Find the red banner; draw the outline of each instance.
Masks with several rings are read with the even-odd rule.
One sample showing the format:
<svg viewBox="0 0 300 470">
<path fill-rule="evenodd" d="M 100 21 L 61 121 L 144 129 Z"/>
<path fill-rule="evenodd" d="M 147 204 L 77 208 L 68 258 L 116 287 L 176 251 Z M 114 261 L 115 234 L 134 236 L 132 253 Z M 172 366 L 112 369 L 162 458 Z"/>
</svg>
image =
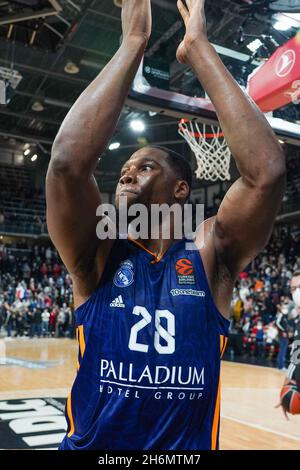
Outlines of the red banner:
<svg viewBox="0 0 300 470">
<path fill-rule="evenodd" d="M 247 91 L 263 112 L 269 112 L 279 108 L 292 102 L 296 104 L 300 103 L 300 41 L 299 34 L 282 46 L 278 48 L 268 61 L 253 72 L 249 77 Z"/>
</svg>

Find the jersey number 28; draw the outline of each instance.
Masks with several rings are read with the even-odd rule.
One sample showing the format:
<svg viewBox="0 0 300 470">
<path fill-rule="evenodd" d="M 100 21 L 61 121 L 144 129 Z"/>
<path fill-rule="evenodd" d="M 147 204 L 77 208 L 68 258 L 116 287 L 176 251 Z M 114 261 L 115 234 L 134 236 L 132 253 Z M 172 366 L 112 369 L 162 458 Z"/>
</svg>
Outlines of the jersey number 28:
<svg viewBox="0 0 300 470">
<path fill-rule="evenodd" d="M 155 310 L 155 322 L 154 345 L 155 349 L 160 354 L 171 354 L 175 352 L 175 316 L 168 310 Z M 147 353 L 149 349 L 149 345 L 138 342 L 138 333 L 152 322 L 152 317 L 145 307 L 137 306 L 133 310 L 133 314 L 137 316 L 142 316 L 142 319 L 132 326 L 129 341 L 129 350 L 136 351 Z M 161 319 L 163 318 L 167 319 L 167 328 L 165 329 L 161 324 Z M 163 339 L 166 344 L 162 345 L 160 340 Z"/>
</svg>

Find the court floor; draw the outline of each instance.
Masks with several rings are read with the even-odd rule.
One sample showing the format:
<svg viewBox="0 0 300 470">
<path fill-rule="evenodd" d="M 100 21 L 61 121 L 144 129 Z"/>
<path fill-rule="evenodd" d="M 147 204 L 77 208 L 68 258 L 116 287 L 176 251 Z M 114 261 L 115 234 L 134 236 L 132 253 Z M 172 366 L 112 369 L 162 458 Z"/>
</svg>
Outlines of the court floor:
<svg viewBox="0 0 300 470">
<path fill-rule="evenodd" d="M 221 449 L 269 449 L 274 450 L 283 449 L 300 450 L 300 416 L 292 416 L 288 422 L 280 409 L 275 409 L 278 399 L 279 392 L 285 376 L 277 370 L 263 367 L 227 362 L 222 363 L 222 385 L 221 434 L 220 445 Z M 75 340 L 63 339 L 13 339 L 9 341 L 0 340 L 0 401 L 18 398 L 66 397 L 74 380 L 77 351 L 77 344 Z"/>
</svg>

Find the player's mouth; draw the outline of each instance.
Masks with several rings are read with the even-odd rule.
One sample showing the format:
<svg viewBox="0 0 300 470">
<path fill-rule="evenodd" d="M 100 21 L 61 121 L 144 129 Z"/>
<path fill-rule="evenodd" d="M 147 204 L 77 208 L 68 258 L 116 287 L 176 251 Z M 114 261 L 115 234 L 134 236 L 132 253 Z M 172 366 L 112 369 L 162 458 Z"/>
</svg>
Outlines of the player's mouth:
<svg viewBox="0 0 300 470">
<path fill-rule="evenodd" d="M 123 195 L 124 194 L 129 193 L 137 195 L 141 192 L 133 188 L 127 187 L 126 188 L 122 188 L 119 193 L 119 195 Z"/>
</svg>

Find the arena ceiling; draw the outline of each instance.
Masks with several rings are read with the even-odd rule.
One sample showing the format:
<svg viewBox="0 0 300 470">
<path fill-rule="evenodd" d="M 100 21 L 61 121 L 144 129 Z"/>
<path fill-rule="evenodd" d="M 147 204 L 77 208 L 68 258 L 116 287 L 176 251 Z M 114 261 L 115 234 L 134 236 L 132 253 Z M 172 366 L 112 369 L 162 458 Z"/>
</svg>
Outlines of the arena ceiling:
<svg viewBox="0 0 300 470">
<path fill-rule="evenodd" d="M 22 77 L 15 89 L 10 90 L 9 103 L 0 107 L 0 135 L 11 145 L 20 146 L 27 142 L 39 144 L 40 149 L 49 154 L 53 140 L 64 117 L 78 96 L 107 63 L 118 48 L 121 32 L 120 9 L 115 6 L 112 0 L 24 0 L 12 1 L 0 0 L 0 67 L 16 70 Z M 209 38 L 214 44 L 245 54 L 252 55 L 246 45 L 256 38 L 266 34 L 262 47 L 257 51 L 256 58 L 267 57 L 276 49 L 276 44 L 281 45 L 297 32 L 295 26 L 284 32 L 274 29 L 275 15 L 288 4 L 293 11 L 300 12 L 300 2 L 295 0 L 217 0 L 207 0 L 207 15 Z M 171 64 L 171 82 L 172 90 L 187 92 L 203 96 L 203 91 L 195 78 L 187 68 L 178 64 L 175 59 L 175 51 L 185 32 L 174 0 L 152 0 L 153 14 L 153 33 L 147 51 L 149 57 L 158 57 Z M 158 143 L 171 141 L 175 143 L 179 140 L 176 121 L 165 116 L 151 115 L 125 106 L 116 133 L 121 146 L 116 155 L 128 155 L 145 140 Z M 239 82 L 243 84 L 255 66 L 249 62 L 242 62 L 235 58 L 224 55 L 222 59 Z M 291 105 L 277 112 L 279 116 L 292 121 L 300 121 L 300 105 Z M 142 118 L 146 127 L 144 134 L 139 136 L 128 131 L 129 121 L 137 117 Z"/>
</svg>

